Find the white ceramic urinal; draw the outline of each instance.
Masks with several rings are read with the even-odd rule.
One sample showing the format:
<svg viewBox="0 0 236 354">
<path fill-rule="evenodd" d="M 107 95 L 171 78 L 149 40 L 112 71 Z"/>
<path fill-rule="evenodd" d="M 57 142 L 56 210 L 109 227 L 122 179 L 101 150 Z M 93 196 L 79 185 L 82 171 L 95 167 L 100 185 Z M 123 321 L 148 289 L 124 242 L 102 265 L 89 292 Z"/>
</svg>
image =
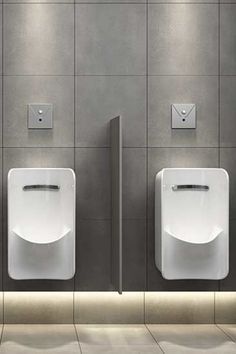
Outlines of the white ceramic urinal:
<svg viewBox="0 0 236 354">
<path fill-rule="evenodd" d="M 14 279 L 61 279 L 63 280 L 72 278 L 75 272 L 75 175 L 73 170 L 65 168 L 18 168 L 9 170 L 8 179 L 8 272 L 10 277 Z"/>
<path fill-rule="evenodd" d="M 229 180 L 227 172 L 223 169 L 205 168 L 166 168 L 159 172 L 156 177 L 155 188 L 155 259 L 157 268 L 161 271 L 162 275 L 165 279 L 222 279 L 226 277 L 228 273 L 229 263 L 228 227 L 229 221 Z"/>
</svg>

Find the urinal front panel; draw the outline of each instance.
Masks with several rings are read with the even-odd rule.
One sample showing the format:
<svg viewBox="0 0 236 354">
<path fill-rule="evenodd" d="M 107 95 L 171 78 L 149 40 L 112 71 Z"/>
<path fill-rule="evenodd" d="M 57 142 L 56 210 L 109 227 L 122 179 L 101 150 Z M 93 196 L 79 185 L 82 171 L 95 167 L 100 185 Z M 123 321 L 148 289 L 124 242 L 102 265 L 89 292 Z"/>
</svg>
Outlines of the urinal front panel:
<svg viewBox="0 0 236 354">
<path fill-rule="evenodd" d="M 8 265 L 9 275 L 14 279 L 68 279 L 73 276 L 75 269 L 75 177 L 74 172 L 70 169 L 53 169 L 13 169 L 9 172 L 8 181 Z"/>
</svg>

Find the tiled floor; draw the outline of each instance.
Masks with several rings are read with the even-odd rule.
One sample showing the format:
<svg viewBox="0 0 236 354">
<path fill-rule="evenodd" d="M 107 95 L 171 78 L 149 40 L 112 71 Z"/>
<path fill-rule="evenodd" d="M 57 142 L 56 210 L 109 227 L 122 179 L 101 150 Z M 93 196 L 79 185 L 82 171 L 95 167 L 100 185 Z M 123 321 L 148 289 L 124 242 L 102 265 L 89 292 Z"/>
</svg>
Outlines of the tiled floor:
<svg viewBox="0 0 236 354">
<path fill-rule="evenodd" d="M 236 325 L 138 325 L 35 325 L 5 325 L 1 327 L 1 337 L 0 354 L 32 354 L 36 353 L 59 354 L 71 354 L 78 353 L 94 354 L 99 353 L 110 354 L 148 354 L 169 353 L 173 354 L 190 353 L 220 353 L 218 354 L 236 353 Z"/>
</svg>

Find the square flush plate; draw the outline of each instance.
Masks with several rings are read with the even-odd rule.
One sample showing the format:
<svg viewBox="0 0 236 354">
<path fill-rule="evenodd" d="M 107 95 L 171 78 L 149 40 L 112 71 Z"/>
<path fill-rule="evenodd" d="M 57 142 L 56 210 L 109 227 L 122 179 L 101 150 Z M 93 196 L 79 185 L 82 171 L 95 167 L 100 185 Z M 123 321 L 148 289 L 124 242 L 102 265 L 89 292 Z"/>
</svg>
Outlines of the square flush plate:
<svg viewBox="0 0 236 354">
<path fill-rule="evenodd" d="M 52 118 L 53 110 L 53 105 L 51 104 L 29 104 L 28 107 L 28 128 L 31 129 L 52 129 L 53 127 L 53 116 Z"/>
<path fill-rule="evenodd" d="M 195 129 L 196 127 L 196 105 L 194 104 L 172 104 L 172 129 Z"/>
</svg>

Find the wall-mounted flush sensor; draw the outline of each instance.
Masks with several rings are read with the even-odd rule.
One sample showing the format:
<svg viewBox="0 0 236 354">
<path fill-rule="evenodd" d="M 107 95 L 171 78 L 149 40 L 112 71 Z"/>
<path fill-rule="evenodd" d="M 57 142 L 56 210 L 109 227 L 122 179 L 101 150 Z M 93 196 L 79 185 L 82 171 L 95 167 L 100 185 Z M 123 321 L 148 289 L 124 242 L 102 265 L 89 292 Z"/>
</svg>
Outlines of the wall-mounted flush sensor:
<svg viewBox="0 0 236 354">
<path fill-rule="evenodd" d="M 172 129 L 192 129 L 196 128 L 196 105 L 194 104 L 172 104 L 171 108 L 172 114 Z"/>
<path fill-rule="evenodd" d="M 53 116 L 52 118 L 53 110 L 53 105 L 51 104 L 29 104 L 28 107 L 28 128 L 31 129 L 52 129 L 53 127 Z"/>
</svg>

